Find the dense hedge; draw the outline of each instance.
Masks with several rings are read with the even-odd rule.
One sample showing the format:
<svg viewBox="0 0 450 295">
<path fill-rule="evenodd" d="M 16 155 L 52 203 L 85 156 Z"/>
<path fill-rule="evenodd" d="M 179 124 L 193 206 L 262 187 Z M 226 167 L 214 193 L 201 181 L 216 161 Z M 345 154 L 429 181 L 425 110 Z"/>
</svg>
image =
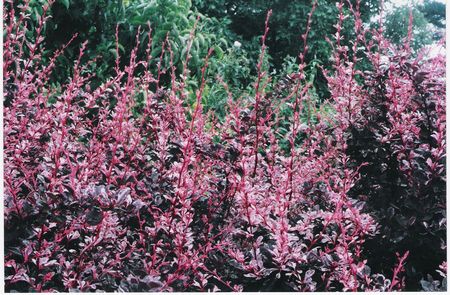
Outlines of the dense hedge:
<svg viewBox="0 0 450 295">
<path fill-rule="evenodd" d="M 410 47 L 411 33 L 400 48 L 392 45 L 383 37 L 381 29 L 369 32 L 362 24 L 357 6 L 347 7 L 353 14 L 345 16 L 341 1 L 333 42 L 333 71 L 323 70 L 332 98 L 320 106 L 314 104 L 314 93 L 305 73 L 307 46 L 300 55 L 296 72 L 267 92 L 271 77 L 264 67 L 269 11 L 251 97 L 235 99 L 230 91 L 223 120 L 204 110 L 202 104 L 213 48 L 204 58 L 198 88 L 187 88 L 189 55 L 196 34 L 194 25 L 186 46 L 186 57 L 180 68 L 173 65 L 173 50 L 168 45 L 157 63 L 153 63 L 150 45 L 145 60 L 135 57 L 141 41 L 138 37 L 124 68 L 117 45 L 114 74 L 97 87 L 92 86 L 92 63 L 82 63 L 86 46 L 82 45 L 68 83 L 56 88 L 48 78 L 64 48 L 43 59 L 46 52 L 42 31 L 47 20 L 45 7 L 36 25 L 30 29 L 27 2 L 22 7 L 5 4 L 4 43 L 5 272 L 7 291 L 265 291 L 381 291 L 419 288 L 418 284 L 429 290 L 441 288 L 435 269 L 445 278 L 445 212 L 445 64 L 443 55 L 430 57 L 425 50 L 415 55 Z M 343 45 L 341 31 L 346 17 L 353 17 L 356 38 L 350 47 Z M 358 71 L 359 53 L 371 63 L 371 69 L 365 72 Z M 169 87 L 162 86 L 159 79 L 164 72 L 169 78 Z M 227 84 L 217 75 L 216 85 L 228 90 Z M 163 66 L 164 55 L 169 61 L 169 67 Z M 307 44 L 308 30 L 301 38 Z"/>
</svg>

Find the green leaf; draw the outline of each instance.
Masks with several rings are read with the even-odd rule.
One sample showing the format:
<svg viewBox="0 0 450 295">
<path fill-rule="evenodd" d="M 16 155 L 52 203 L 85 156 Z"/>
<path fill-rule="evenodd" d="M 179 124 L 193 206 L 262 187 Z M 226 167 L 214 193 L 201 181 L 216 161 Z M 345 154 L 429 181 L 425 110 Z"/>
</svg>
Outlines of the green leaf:
<svg viewBox="0 0 450 295">
<path fill-rule="evenodd" d="M 218 45 L 214 46 L 214 50 L 217 56 L 217 57 L 219 60 L 223 58 L 224 53 L 222 49 L 218 46 L 216 46 Z"/>
<path fill-rule="evenodd" d="M 68 9 L 70 5 L 70 0 L 59 0 L 60 3 L 65 6 L 66 9 Z"/>
</svg>

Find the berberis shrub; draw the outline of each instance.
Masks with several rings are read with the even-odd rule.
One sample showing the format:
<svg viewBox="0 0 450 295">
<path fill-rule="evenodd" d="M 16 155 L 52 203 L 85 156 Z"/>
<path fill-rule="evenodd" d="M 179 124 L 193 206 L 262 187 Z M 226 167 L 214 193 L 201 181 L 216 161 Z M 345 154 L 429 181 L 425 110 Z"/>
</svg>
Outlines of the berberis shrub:
<svg viewBox="0 0 450 295">
<path fill-rule="evenodd" d="M 69 81 L 58 88 L 48 79 L 64 49 L 48 54 L 42 34 L 48 17 L 46 5 L 36 24 L 31 22 L 28 1 L 18 4 L 6 1 L 4 13 L 4 90 L 5 278 L 7 291 L 247 291 L 289 290 L 294 291 L 388 291 L 408 288 L 408 280 L 422 280 L 423 287 L 438 289 L 435 270 L 445 277 L 445 101 L 444 56 L 430 57 L 425 50 L 414 54 L 409 46 L 413 30 L 400 48 L 383 38 L 382 29 L 369 30 L 360 21 L 358 7 L 347 4 L 350 15 L 345 15 L 341 1 L 333 43 L 333 71 L 324 71 L 332 97 L 311 114 L 312 89 L 304 75 L 306 46 L 299 56 L 298 71 L 290 77 L 290 84 L 276 96 L 265 91 L 272 78 L 264 68 L 269 12 L 263 37 L 253 96 L 248 99 L 234 99 L 230 93 L 226 116 L 223 120 L 202 109 L 202 95 L 207 79 L 210 50 L 204 61 L 201 83 L 195 94 L 196 102 L 189 105 L 187 87 L 189 55 L 195 31 L 187 43 L 187 54 L 182 71 L 162 61 L 171 57 L 170 42 L 165 42 L 156 69 L 150 69 L 150 45 L 145 60 L 138 60 L 134 49 L 127 66 L 122 69 L 118 48 L 115 74 L 98 87 L 91 87 L 92 63 L 84 60 L 85 44 L 81 47 Z M 354 18 L 356 36 L 349 47 L 342 45 L 341 29 L 346 17 Z M 359 66 L 362 59 L 371 63 L 370 71 L 360 71 Z M 385 249 L 384 257 L 375 256 L 377 243 Z M 170 77 L 170 83 L 160 84 L 161 74 Z M 218 76 L 215 82 L 227 90 L 227 84 Z M 282 125 L 289 132 L 281 134 L 277 128 Z M 307 31 L 302 37 L 306 45 Z"/>
</svg>

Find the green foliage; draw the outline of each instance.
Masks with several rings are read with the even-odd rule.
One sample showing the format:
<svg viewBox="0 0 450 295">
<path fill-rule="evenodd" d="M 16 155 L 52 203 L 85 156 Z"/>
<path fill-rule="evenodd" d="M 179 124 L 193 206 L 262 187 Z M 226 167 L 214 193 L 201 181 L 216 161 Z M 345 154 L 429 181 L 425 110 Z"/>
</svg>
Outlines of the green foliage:
<svg viewBox="0 0 450 295">
<path fill-rule="evenodd" d="M 434 1 L 426 1 L 417 8 L 422 12 L 424 16 L 430 23 L 439 28 L 444 29 L 445 27 L 445 4 L 440 2 Z"/>
<path fill-rule="evenodd" d="M 432 34 L 430 34 L 432 27 L 423 14 L 417 7 L 410 8 L 406 6 L 402 6 L 395 9 L 386 16 L 385 25 L 386 29 L 385 30 L 386 36 L 393 42 L 398 45 L 403 44 L 404 39 L 407 37 L 408 31 L 410 12 L 412 13 L 413 23 L 413 27 L 411 44 L 412 48 L 416 50 L 432 42 Z"/>
<path fill-rule="evenodd" d="M 298 53 L 303 49 L 303 42 L 300 37 L 306 30 L 307 17 L 313 2 L 309 0 L 292 1 L 278 0 L 247 1 L 241 0 L 177 0 L 57 0 L 50 11 L 51 17 L 45 28 L 46 45 L 49 52 L 59 49 L 74 35 L 79 34 L 58 61 L 58 67 L 52 77 L 56 85 L 70 76 L 73 62 L 77 57 L 82 40 L 88 40 L 85 59 L 97 58 L 92 64 L 92 73 L 96 75 L 92 87 L 98 85 L 114 72 L 116 53 L 115 33 L 117 24 L 119 29 L 119 53 L 121 57 L 120 67 L 127 66 L 131 51 L 136 43 L 136 36 L 139 26 L 141 30 L 138 58 L 145 59 L 149 23 L 152 30 L 152 58 L 150 70 L 155 72 L 166 36 L 168 36 L 174 65 L 180 76 L 186 57 L 186 51 L 190 36 L 198 19 L 195 35 L 190 53 L 188 85 L 194 94 L 200 83 L 200 74 L 203 61 L 209 48 L 213 48 L 214 52 L 210 59 L 208 71 L 213 83 L 205 92 L 203 102 L 205 111 L 211 110 L 221 118 L 224 114 L 224 109 L 229 94 L 217 77 L 224 81 L 235 97 L 244 97 L 252 92 L 252 87 L 246 88 L 255 78 L 260 45 L 260 37 L 263 32 L 263 23 L 268 10 L 273 8 L 273 14 L 270 20 L 270 30 L 266 43 L 268 47 L 267 61 L 268 71 L 276 71 L 274 85 L 287 74 L 295 71 Z M 335 31 L 334 25 L 337 21 L 337 8 L 333 0 L 318 0 L 317 7 L 314 13 L 308 39 L 307 69 L 311 74 L 314 90 L 319 102 L 323 102 L 329 95 L 326 81 L 318 66 L 330 69 L 331 49 L 325 37 L 331 38 Z M 438 4 L 431 2 L 426 3 L 414 10 L 415 23 L 421 30 L 414 39 L 414 46 L 418 48 L 432 39 L 425 33 L 428 22 L 442 22 Z M 405 9 L 400 9 L 388 15 L 387 30 L 392 39 L 400 41 L 406 33 L 408 21 L 404 21 Z M 370 0 L 361 2 L 361 13 L 363 21 L 369 22 L 371 16 L 378 11 L 378 1 Z M 342 34 L 345 40 L 352 40 L 353 28 L 352 17 L 345 20 Z M 42 5 L 45 0 L 30 0 L 35 19 L 42 13 Z M 161 83 L 167 86 L 170 82 L 169 72 L 161 77 Z M 162 63 L 164 67 L 168 67 L 170 56 L 166 54 Z M 350 14 L 349 8 L 345 8 L 345 14 Z M 292 68 L 286 72 L 287 66 Z M 401 26 L 395 23 L 397 19 Z M 165 44 L 166 51 L 169 44 Z"/>
<path fill-rule="evenodd" d="M 273 14 L 270 20 L 270 30 L 267 43 L 270 49 L 270 53 L 273 58 L 273 64 L 279 70 L 286 55 L 297 56 L 303 45 L 300 36 L 306 31 L 307 18 L 312 6 L 312 1 L 308 0 L 295 1 L 275 0 L 255 0 L 251 1 L 241 0 L 227 0 L 223 1 L 213 0 L 194 0 L 193 3 L 199 10 L 211 16 L 218 17 L 227 17 L 231 19 L 231 29 L 238 34 L 243 36 L 245 40 L 250 40 L 254 36 L 261 35 L 264 21 L 265 15 L 269 9 L 273 9 Z M 325 40 L 325 36 L 330 37 L 336 30 L 332 27 L 337 21 L 337 10 L 335 1 L 325 0 L 319 0 L 314 15 L 308 42 L 310 55 L 310 59 L 316 58 L 327 63 L 331 50 Z M 361 6 L 362 20 L 369 21 L 370 17 L 378 8 L 378 1 L 371 0 L 369 1 L 362 1 Z M 352 28 L 350 26 L 346 32 L 350 32 Z"/>
<path fill-rule="evenodd" d="M 308 0 L 293 1 L 279 0 L 223 0 L 193 0 L 193 5 L 202 12 L 212 17 L 223 18 L 229 18 L 231 22 L 230 26 L 231 30 L 243 38 L 244 44 L 248 43 L 255 44 L 254 37 L 262 35 L 265 16 L 269 9 L 273 9 L 273 14 L 270 20 L 270 29 L 267 42 L 271 59 L 271 65 L 274 70 L 281 71 L 286 56 L 296 57 L 302 51 L 304 44 L 300 37 L 306 30 L 308 15 L 312 7 L 312 1 Z M 328 69 L 331 64 L 329 58 L 331 54 L 331 49 L 326 39 L 331 37 L 335 32 L 333 25 L 337 22 L 336 16 L 338 12 L 335 1 L 327 0 L 318 0 L 318 4 L 313 16 L 308 41 L 308 53 L 305 60 L 309 63 L 314 60 Z M 378 1 L 370 0 L 361 2 L 361 15 L 363 20 L 368 22 L 370 18 L 378 9 Z M 319 72 L 315 77 L 314 84 L 322 100 L 329 96 L 325 79 Z M 353 25 L 350 21 L 346 21 L 343 34 L 346 40 L 352 40 Z"/>
<path fill-rule="evenodd" d="M 88 40 L 87 49 L 85 53 L 87 59 L 97 58 L 95 63 L 97 80 L 102 81 L 112 73 L 116 55 L 116 46 L 115 33 L 117 24 L 119 29 L 119 51 L 122 67 L 126 65 L 131 52 L 136 43 L 136 36 L 139 27 L 141 28 L 140 45 L 138 52 L 138 58 L 142 58 L 145 54 L 148 38 L 148 25 L 150 24 L 152 31 L 152 48 L 153 66 L 158 62 L 166 36 L 168 36 L 171 49 L 173 53 L 173 63 L 178 70 L 183 69 L 182 64 L 186 58 L 186 50 L 190 35 L 198 18 L 197 28 L 190 52 L 191 58 L 188 66 L 193 76 L 201 70 L 202 61 L 210 47 L 214 47 L 217 56 L 221 59 L 230 45 L 230 34 L 227 29 L 228 22 L 207 17 L 192 9 L 190 0 L 175 1 L 171 0 L 155 0 L 151 1 L 141 0 L 118 1 L 104 0 L 95 0 L 89 1 L 79 0 L 59 1 L 54 4 L 51 11 L 52 19 L 47 23 L 46 33 L 47 47 L 49 51 L 53 51 L 63 46 L 73 35 L 78 34 L 77 38 L 68 48 L 64 56 L 59 61 L 59 67 L 53 78 L 61 83 L 70 73 L 71 65 L 76 57 L 82 40 Z M 162 64 L 168 65 L 170 58 L 167 54 Z M 166 50 L 169 45 L 165 44 Z"/>
<path fill-rule="evenodd" d="M 88 44 L 85 52 L 87 60 L 98 56 L 97 62 L 95 63 L 97 76 L 98 80 L 103 80 L 111 73 L 114 59 L 113 51 L 115 50 L 114 34 L 116 24 L 125 19 L 125 7 L 122 1 L 94 0 L 89 1 L 79 0 L 58 0 L 52 5 L 51 12 L 51 19 L 48 21 L 45 33 L 47 49 L 52 52 L 62 47 L 77 33 L 77 37 L 66 50 L 63 56 L 60 57 L 58 67 L 52 78 L 56 81 L 60 82 L 64 82 L 66 77 L 70 75 L 73 62 L 77 57 L 81 43 L 87 40 Z M 120 52 L 125 52 L 123 44 Z"/>
<path fill-rule="evenodd" d="M 244 42 L 241 37 L 229 30 L 230 20 L 205 16 L 192 6 L 190 0 L 154 0 L 150 1 L 142 0 L 116 1 L 108 0 L 57 0 L 48 12 L 49 18 L 44 28 L 45 41 L 47 53 L 55 52 L 64 46 L 73 36 L 77 36 L 58 59 L 56 68 L 51 77 L 55 88 L 67 81 L 67 77 L 72 75 L 73 62 L 77 59 L 82 42 L 87 41 L 83 60 L 93 60 L 88 70 L 93 76 L 91 87 L 95 88 L 113 74 L 116 61 L 116 27 L 118 27 L 118 45 L 121 69 L 128 64 L 131 51 L 136 44 L 136 35 L 140 26 L 138 59 L 145 60 L 148 41 L 149 24 L 152 31 L 152 39 L 150 71 L 156 74 L 161 53 L 164 45 L 166 53 L 169 46 L 173 54 L 173 63 L 177 75 L 181 75 L 187 54 L 187 45 L 196 24 L 188 66 L 187 82 L 189 89 L 194 95 L 200 84 L 201 70 L 204 58 L 210 47 L 214 49 L 208 68 L 208 75 L 213 81 L 217 75 L 228 85 L 229 90 L 235 94 L 254 80 L 256 62 L 260 46 L 259 37 L 254 37 L 252 42 Z M 222 84 L 217 82 L 211 84 L 210 89 L 206 89 L 204 97 L 205 110 L 211 110 L 217 113 L 220 117 L 224 115 L 224 108 L 228 95 Z M 43 13 L 44 0 L 30 0 L 31 20 L 29 26 L 34 27 Z M 170 86 L 170 73 L 166 72 L 160 79 L 161 86 Z M 165 53 L 162 68 L 169 68 L 170 54 Z M 51 53 L 43 56 L 48 62 Z M 170 44 L 165 43 L 167 35 Z M 137 71 L 143 71 L 142 67 Z"/>
</svg>

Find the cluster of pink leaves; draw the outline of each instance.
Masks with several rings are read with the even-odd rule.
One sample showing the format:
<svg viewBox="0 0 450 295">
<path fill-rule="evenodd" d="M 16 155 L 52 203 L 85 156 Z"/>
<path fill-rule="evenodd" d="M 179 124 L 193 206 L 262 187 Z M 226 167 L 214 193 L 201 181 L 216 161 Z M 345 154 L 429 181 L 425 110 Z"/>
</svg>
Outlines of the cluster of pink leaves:
<svg viewBox="0 0 450 295">
<path fill-rule="evenodd" d="M 40 291 L 94 290 L 116 291 L 189 291 L 248 290 L 258 285 L 270 289 L 275 283 L 296 291 L 332 290 L 389 290 L 401 288 L 401 271 L 407 255 L 403 255 L 391 281 L 369 271 L 364 255 L 364 238 L 376 234 L 376 224 L 369 214 L 362 212 L 363 202 L 349 197 L 349 192 L 361 175 L 346 153 L 349 128 L 366 123 L 361 110 L 371 95 L 356 82 L 356 76 L 366 77 L 355 69 L 358 59 L 347 54 L 349 49 L 340 45 L 339 23 L 335 43 L 335 72 L 326 73 L 333 99 L 329 104 L 337 113 L 331 116 L 317 116 L 317 123 L 302 124 L 301 115 L 310 99 L 310 86 L 303 75 L 305 50 L 300 57 L 299 72 L 290 93 L 280 101 L 271 101 L 265 91 L 270 77 L 262 69 L 267 31 L 267 19 L 253 101 L 235 101 L 230 93 L 227 116 L 222 122 L 202 110 L 202 92 L 205 86 L 210 51 L 205 60 L 200 88 L 196 92 L 197 101 L 192 108 L 186 103 L 189 50 L 195 31 L 188 45 L 185 66 L 179 78 L 173 65 L 162 65 L 163 55 L 171 55 L 170 42 L 165 43 L 156 75 L 149 69 L 150 45 L 147 60 L 137 60 L 134 50 L 126 68 L 120 69 L 117 54 L 116 75 L 94 90 L 90 86 L 89 63 L 83 64 L 83 46 L 68 83 L 57 89 L 48 79 L 62 48 L 44 64 L 42 58 L 44 43 L 41 32 L 47 18 L 44 13 L 34 33 L 27 30 L 29 9 L 26 0 L 19 13 L 5 3 L 4 79 L 5 91 L 4 123 L 5 191 L 5 228 L 8 250 L 5 261 L 7 288 Z M 393 103 L 389 112 L 394 128 L 389 134 L 400 134 L 405 146 L 416 133 L 417 120 L 424 120 L 410 108 L 406 93 L 415 91 L 395 74 L 395 67 L 402 66 L 402 61 L 390 60 L 389 64 L 375 63 L 375 71 L 387 65 L 392 73 L 386 83 L 391 90 Z M 445 117 L 443 113 L 443 97 L 436 96 L 436 108 L 440 114 L 434 136 L 441 144 L 433 150 L 429 165 L 437 174 L 442 168 L 438 161 L 445 153 Z M 383 53 L 365 43 L 363 28 L 359 23 L 353 53 L 362 46 L 374 63 Z M 289 152 L 283 151 L 277 131 L 280 120 L 289 120 Z M 421 57 L 430 74 L 426 77 L 439 85 L 442 68 L 436 59 L 427 62 Z M 405 174 L 414 155 L 402 154 L 400 144 L 398 152 L 404 163 Z M 281 105 L 291 107 L 293 114 L 292 118 L 284 118 L 278 113 Z M 165 73 L 171 76 L 170 87 L 160 86 L 159 77 Z M 138 97 L 144 97 L 144 106 L 135 104 Z M 145 69 L 142 75 L 135 75 L 138 68 Z"/>
<path fill-rule="evenodd" d="M 438 264 L 436 257 L 445 257 L 445 170 L 445 55 L 439 54 L 430 55 L 431 49 L 443 52 L 444 47 L 443 40 L 430 47 L 426 47 L 415 53 L 410 46 L 413 37 L 412 14 L 410 14 L 408 33 L 401 47 L 394 46 L 383 35 L 382 17 L 378 29 L 370 31 L 360 22 L 358 8 L 348 4 L 354 18 L 356 37 L 350 48 L 340 45 L 340 27 L 345 18 L 341 13 L 334 42 L 335 54 L 332 58 L 336 61 L 333 75 L 326 74 L 335 104 L 335 109 L 344 116 L 339 121 L 347 124 L 350 133 L 348 142 L 352 152 L 346 151 L 354 158 L 368 163 L 360 172 L 366 179 L 358 184 L 358 188 L 350 193 L 355 196 L 359 194 L 364 198 L 373 198 L 368 201 L 377 204 L 374 209 L 384 228 L 381 233 L 395 243 L 404 239 L 404 243 L 387 247 L 391 249 L 411 249 L 410 256 L 417 261 L 422 261 L 425 265 L 428 256 L 436 269 Z M 386 216 L 382 209 L 393 209 L 390 204 L 395 204 L 398 224 L 390 231 Z M 366 71 L 358 70 L 358 64 L 362 56 L 370 61 L 371 69 Z M 417 239 L 423 239 L 417 244 L 422 246 L 404 245 Z M 437 252 L 435 256 L 423 253 L 428 251 Z M 409 270 L 414 270 L 414 265 L 410 265 Z M 434 243 L 436 248 L 432 249 Z"/>
<path fill-rule="evenodd" d="M 414 184 L 413 173 L 419 165 L 414 163 L 421 159 L 425 160 L 429 169 L 426 173 L 425 186 L 436 177 L 445 179 L 445 149 L 446 145 L 445 134 L 446 117 L 445 112 L 445 55 L 439 54 L 434 57 L 429 57 L 431 47 L 423 48 L 414 58 L 410 46 L 412 35 L 412 29 L 411 25 L 403 48 L 397 49 L 381 36 L 382 31 L 375 36 L 374 41 L 379 43 L 377 47 L 384 50 L 369 54 L 369 58 L 376 68 L 366 80 L 372 82 L 371 78 L 387 74 L 386 87 L 387 94 L 386 111 L 389 127 L 384 136 L 379 138 L 380 142 L 390 143 L 400 165 L 400 169 L 409 180 L 410 185 Z M 421 139 L 421 128 L 424 124 L 431 138 L 428 143 Z M 425 159 L 419 154 L 413 151 L 419 148 L 431 156 Z M 440 44 L 435 45 L 435 49 L 441 50 L 445 47 L 442 39 Z M 365 106 L 370 109 L 371 100 L 366 100 Z M 374 42 L 369 42 L 368 48 L 374 48 Z M 369 92 L 372 96 L 375 91 Z M 412 23 L 412 15 L 409 22 Z"/>
</svg>

